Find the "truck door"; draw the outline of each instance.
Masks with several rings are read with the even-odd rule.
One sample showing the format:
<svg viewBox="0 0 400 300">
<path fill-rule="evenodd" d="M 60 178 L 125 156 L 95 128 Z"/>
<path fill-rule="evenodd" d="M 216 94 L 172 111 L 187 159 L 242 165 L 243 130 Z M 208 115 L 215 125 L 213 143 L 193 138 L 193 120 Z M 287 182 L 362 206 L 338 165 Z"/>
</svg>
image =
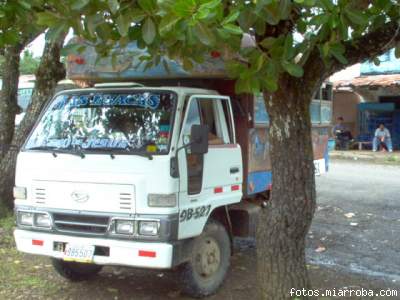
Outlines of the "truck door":
<svg viewBox="0 0 400 300">
<path fill-rule="evenodd" d="M 180 179 L 180 191 L 179 196 L 180 216 L 179 239 L 200 235 L 209 216 L 216 207 L 239 202 L 242 196 L 242 160 L 240 147 L 236 142 L 230 99 L 224 96 L 195 95 L 188 98 L 185 115 L 180 135 L 179 147 L 190 142 L 191 125 L 200 124 L 208 125 L 209 131 L 208 137 L 209 147 L 208 153 L 203 155 L 191 154 L 189 148 L 178 152 Z"/>
</svg>

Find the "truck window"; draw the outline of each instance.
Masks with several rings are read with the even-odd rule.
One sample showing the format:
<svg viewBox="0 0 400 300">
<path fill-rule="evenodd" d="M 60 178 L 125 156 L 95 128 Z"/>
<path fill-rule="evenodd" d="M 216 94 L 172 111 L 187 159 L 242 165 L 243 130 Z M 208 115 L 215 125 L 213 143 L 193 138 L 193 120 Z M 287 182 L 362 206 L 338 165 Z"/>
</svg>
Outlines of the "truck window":
<svg viewBox="0 0 400 300">
<path fill-rule="evenodd" d="M 188 185 L 188 194 L 191 195 L 200 193 L 202 185 L 203 169 L 203 155 L 195 154 L 190 153 L 190 149 L 188 147 L 186 150 L 186 154 Z M 200 125 L 201 121 L 198 101 L 194 98 L 187 110 L 186 122 L 183 127 L 183 143 L 186 144 L 190 143 L 190 137 L 191 129 L 192 125 Z"/>
<path fill-rule="evenodd" d="M 202 124 L 208 125 L 209 129 L 209 145 L 229 144 L 231 141 L 229 134 L 226 120 L 225 113 L 222 106 L 221 100 L 209 99 L 201 99 L 199 102 L 201 112 L 201 116 Z"/>
<path fill-rule="evenodd" d="M 56 97 L 52 102 L 29 138 L 25 150 L 45 149 L 52 150 L 57 149 L 66 150 L 78 147 L 88 152 L 111 151 L 117 151 L 122 153 L 137 152 L 150 152 L 154 154 L 168 154 L 176 104 L 176 94 L 169 92 L 147 91 L 136 91 L 127 93 L 113 92 L 80 93 L 62 94 Z"/>
</svg>

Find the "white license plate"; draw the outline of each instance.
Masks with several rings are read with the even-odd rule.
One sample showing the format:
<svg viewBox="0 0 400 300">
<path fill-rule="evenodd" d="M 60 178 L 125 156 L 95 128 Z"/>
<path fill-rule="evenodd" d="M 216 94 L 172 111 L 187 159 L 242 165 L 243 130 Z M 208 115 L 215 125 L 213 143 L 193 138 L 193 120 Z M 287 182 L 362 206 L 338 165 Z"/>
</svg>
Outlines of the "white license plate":
<svg viewBox="0 0 400 300">
<path fill-rule="evenodd" d="M 79 245 L 67 244 L 65 249 L 63 258 L 65 261 L 69 261 L 84 262 L 89 263 L 93 261 L 93 257 L 95 249 L 95 246 L 87 245 Z"/>
</svg>

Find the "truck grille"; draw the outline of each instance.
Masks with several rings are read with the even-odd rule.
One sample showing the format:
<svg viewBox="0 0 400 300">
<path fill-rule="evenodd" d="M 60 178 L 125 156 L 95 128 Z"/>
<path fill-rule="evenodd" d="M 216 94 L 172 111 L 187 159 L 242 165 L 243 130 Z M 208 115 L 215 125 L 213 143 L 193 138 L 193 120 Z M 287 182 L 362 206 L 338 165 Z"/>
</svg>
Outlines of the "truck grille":
<svg viewBox="0 0 400 300">
<path fill-rule="evenodd" d="M 54 224 L 57 230 L 62 231 L 74 232 L 78 233 L 102 235 L 106 233 L 109 223 L 109 217 L 88 215 L 78 215 L 70 214 L 54 213 L 53 218 Z"/>
</svg>

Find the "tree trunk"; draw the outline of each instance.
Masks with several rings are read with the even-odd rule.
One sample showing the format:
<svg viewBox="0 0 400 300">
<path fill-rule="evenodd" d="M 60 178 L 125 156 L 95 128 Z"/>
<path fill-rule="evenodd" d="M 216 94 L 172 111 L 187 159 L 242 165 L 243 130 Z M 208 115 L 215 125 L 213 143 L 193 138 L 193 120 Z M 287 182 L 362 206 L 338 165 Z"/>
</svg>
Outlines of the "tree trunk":
<svg viewBox="0 0 400 300">
<path fill-rule="evenodd" d="M 4 58 L 5 58 L 2 71 L 2 88 L 0 98 L 0 162 L 2 162 L 8 150 L 13 138 L 15 125 L 15 116 L 19 113 L 20 109 L 17 102 L 17 97 L 19 78 L 19 71 L 20 53 L 23 47 L 20 43 L 13 46 L 7 46 L 4 50 Z M 5 205 L 4 199 L 0 193 L 0 216 L 6 214 L 7 207 Z M 2 176 L 1 172 L 0 176 Z"/>
<path fill-rule="evenodd" d="M 5 59 L 2 72 L 2 87 L 0 99 L 0 158 L 1 159 L 5 151 L 1 151 L 5 149 L 11 142 L 13 137 L 15 124 L 15 116 L 19 113 L 20 109 L 17 102 L 17 95 L 19 79 L 19 71 L 20 53 L 22 49 L 21 43 L 14 46 L 7 46 L 4 51 L 4 57 Z"/>
<path fill-rule="evenodd" d="M 307 88 L 301 79 L 287 78 L 280 81 L 280 89 L 272 94 L 264 93 L 265 102 L 271 120 L 270 133 L 271 156 L 273 180 L 271 200 L 261 214 L 257 235 L 258 283 L 261 299 L 294 299 L 295 295 L 291 294 L 292 289 L 310 288 L 310 284 L 307 273 L 305 257 L 305 239 L 311 223 L 316 204 L 313 155 L 309 106 L 313 94 L 314 86 Z"/>
<path fill-rule="evenodd" d="M 39 67 L 36 73 L 36 77 L 35 86 L 30 105 L 29 105 L 25 116 L 18 127 L 12 139 L 12 144 L 17 146 L 18 148 L 22 145 L 37 119 L 45 104 L 53 96 L 58 81 L 65 78 L 65 67 L 60 61 L 60 51 L 62 47 L 65 35 L 61 35 L 59 39 L 51 43 L 47 42 L 43 53 Z M 13 203 L 12 198 L 12 190 L 14 185 L 15 169 L 16 161 L 18 150 L 10 149 L 0 162 L 0 199 L 7 207 L 12 208 Z"/>
</svg>

